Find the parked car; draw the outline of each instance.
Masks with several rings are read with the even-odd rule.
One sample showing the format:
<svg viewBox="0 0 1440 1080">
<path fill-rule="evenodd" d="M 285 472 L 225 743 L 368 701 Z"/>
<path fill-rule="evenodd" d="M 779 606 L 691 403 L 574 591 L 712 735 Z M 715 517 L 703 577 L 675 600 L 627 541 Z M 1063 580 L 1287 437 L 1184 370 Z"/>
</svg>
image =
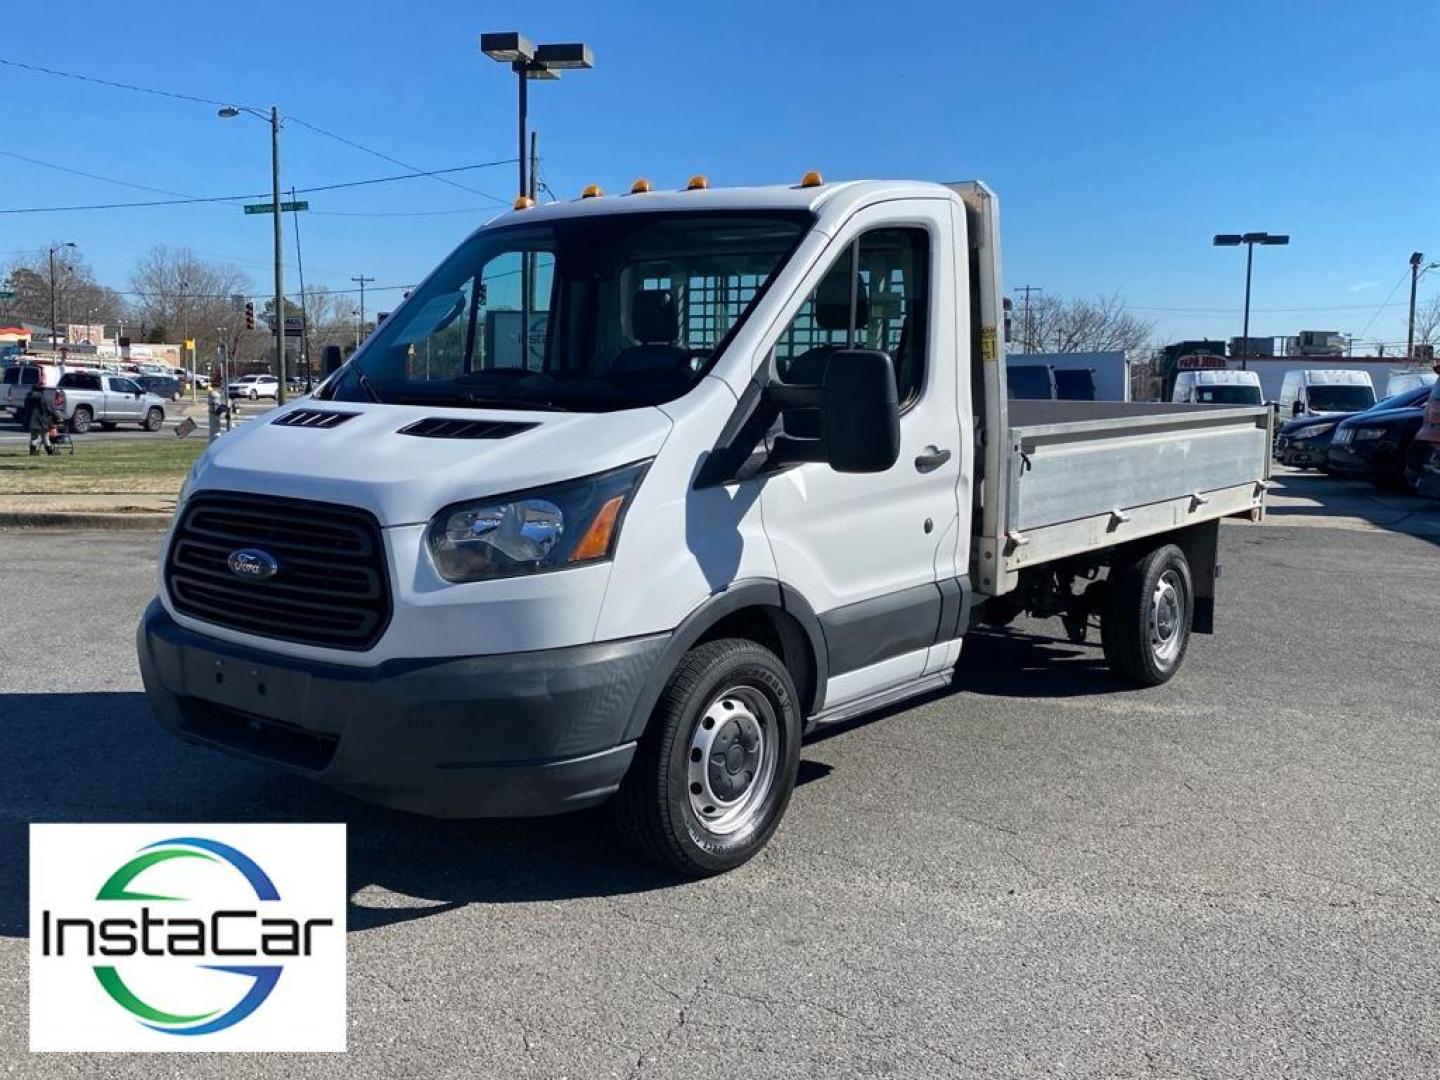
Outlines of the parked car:
<svg viewBox="0 0 1440 1080">
<path fill-rule="evenodd" d="M 173 376 L 142 375 L 133 379 L 143 390 L 172 402 L 180 400 L 183 395 L 183 384 Z"/>
<path fill-rule="evenodd" d="M 1328 452 L 1337 426 L 1342 422 L 1362 414 L 1363 410 L 1341 414 L 1329 414 L 1316 417 L 1308 416 L 1285 422 L 1278 431 L 1273 450 L 1274 459 L 1284 465 L 1306 469 L 1314 467 L 1329 469 Z M 1407 391 L 1381 401 L 1366 412 L 1405 408 L 1424 401 L 1430 391 L 1426 387 Z"/>
<path fill-rule="evenodd" d="M 1278 401 L 1281 418 L 1291 418 L 1353 412 L 1368 409 L 1377 402 L 1370 374 L 1361 370 L 1298 369 L 1286 371 Z"/>
<path fill-rule="evenodd" d="M 1185 370 L 1177 373 L 1171 399 L 1176 403 L 1199 404 L 1257 405 L 1263 402 L 1259 374 L 1253 371 L 1211 370 Z"/>
<path fill-rule="evenodd" d="M 1431 388 L 1426 404 L 1421 427 L 1416 435 L 1407 458 L 1407 485 L 1420 494 L 1440 500 L 1440 382 Z"/>
<path fill-rule="evenodd" d="M 28 424 L 28 415 L 22 406 L 31 388 L 37 384 L 43 388 L 55 386 L 62 375 L 59 367 L 52 363 L 23 362 L 6 367 L 0 375 L 0 410 L 10 411 L 22 428 Z"/>
<path fill-rule="evenodd" d="M 1389 486 L 1406 486 L 1410 483 L 1405 468 L 1411 443 L 1422 425 L 1425 405 L 1429 398 L 1428 387 L 1422 391 L 1396 396 L 1406 399 L 1396 406 L 1390 406 L 1390 400 L 1338 423 L 1333 433 L 1327 453 L 1327 470 L 1337 475 L 1366 479 Z"/>
<path fill-rule="evenodd" d="M 160 431 L 165 419 L 164 400 L 157 395 L 146 392 L 133 378 L 83 372 L 70 372 L 60 377 L 57 389 L 45 391 L 47 399 L 67 423 L 72 432 L 84 434 L 96 423 L 106 430 L 112 430 L 120 423 L 136 423 L 148 432 Z"/>
<path fill-rule="evenodd" d="M 1387 379 L 1385 396 L 1389 397 L 1411 389 L 1427 388 L 1435 385 L 1440 376 L 1433 372 L 1409 371 L 1397 371 L 1391 373 Z"/>
<path fill-rule="evenodd" d="M 272 375 L 246 375 L 230 383 L 227 388 L 227 396 L 232 399 L 244 397 L 252 401 L 262 397 L 278 398 L 278 379 Z"/>
</svg>

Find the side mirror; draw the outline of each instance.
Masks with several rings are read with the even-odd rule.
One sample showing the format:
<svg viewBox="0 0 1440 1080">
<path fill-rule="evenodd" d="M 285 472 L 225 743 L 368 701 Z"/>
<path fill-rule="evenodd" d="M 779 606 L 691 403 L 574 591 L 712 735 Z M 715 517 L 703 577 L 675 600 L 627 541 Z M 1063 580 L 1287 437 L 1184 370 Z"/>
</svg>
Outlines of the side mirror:
<svg viewBox="0 0 1440 1080">
<path fill-rule="evenodd" d="M 780 408 L 815 409 L 820 414 L 820 438 L 797 438 L 786 435 L 776 439 L 769 459 L 773 463 L 824 462 L 840 473 L 877 473 L 886 471 L 898 461 L 900 446 L 898 393 L 891 359 L 884 352 L 865 350 L 841 350 L 829 357 L 821 386 L 773 384 L 766 389 L 769 399 Z"/>
<path fill-rule="evenodd" d="M 1298 399 L 1294 403 L 1292 409 L 1292 417 L 1299 417 L 1304 411 L 1304 403 Z"/>
</svg>

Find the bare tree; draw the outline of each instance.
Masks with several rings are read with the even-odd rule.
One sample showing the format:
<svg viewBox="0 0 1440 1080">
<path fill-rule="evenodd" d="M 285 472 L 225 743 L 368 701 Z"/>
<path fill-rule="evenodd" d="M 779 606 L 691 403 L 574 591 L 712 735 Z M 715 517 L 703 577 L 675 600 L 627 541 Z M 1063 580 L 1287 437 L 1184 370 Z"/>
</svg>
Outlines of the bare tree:
<svg viewBox="0 0 1440 1080">
<path fill-rule="evenodd" d="M 142 256 L 131 275 L 134 296 L 132 316 L 145 337 L 159 332 L 167 341 L 178 342 L 187 334 L 196 341 L 196 364 L 204 371 L 213 361 L 217 345 L 223 342 L 233 357 L 240 357 L 249 337 L 265 338 L 263 334 L 250 335 L 244 330 L 243 313 L 235 299 L 249 294 L 253 287 L 248 275 L 232 265 L 201 259 L 188 249 L 157 246 Z"/>
<path fill-rule="evenodd" d="M 54 297 L 57 324 L 115 325 L 124 314 L 124 303 L 116 292 L 98 283 L 84 256 L 75 249 L 57 243 L 54 261 Z M 0 277 L 8 278 L 12 299 L 0 301 L 0 317 L 8 321 L 21 321 L 48 326 L 51 320 L 52 281 L 49 248 L 42 248 L 13 259 Z"/>
<path fill-rule="evenodd" d="M 1433 345 L 1440 344 L 1440 293 L 1436 293 L 1416 308 L 1414 324 L 1414 340 L 1416 345 Z"/>
<path fill-rule="evenodd" d="M 1016 313 L 1015 338 L 1033 345 L 1035 351 L 1084 352 L 1119 350 L 1138 355 L 1150 345 L 1155 323 L 1129 313 L 1119 293 L 1092 299 L 1041 295 L 1031 300 L 1028 315 L 1028 325 L 1024 325 L 1024 316 Z"/>
</svg>

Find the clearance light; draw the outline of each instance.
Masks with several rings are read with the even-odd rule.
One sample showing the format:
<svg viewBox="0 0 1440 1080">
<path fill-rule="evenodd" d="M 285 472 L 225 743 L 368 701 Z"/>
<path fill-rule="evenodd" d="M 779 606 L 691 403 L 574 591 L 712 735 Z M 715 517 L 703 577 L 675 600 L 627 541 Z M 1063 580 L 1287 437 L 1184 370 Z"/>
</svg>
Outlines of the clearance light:
<svg viewBox="0 0 1440 1080">
<path fill-rule="evenodd" d="M 582 191 L 581 198 L 584 199 L 599 197 L 603 195 L 602 189 L 596 184 L 590 184 Z"/>
<path fill-rule="evenodd" d="M 686 190 L 701 190 L 708 189 L 709 185 L 707 177 L 702 174 L 696 174 L 690 178 L 686 186 Z"/>
<path fill-rule="evenodd" d="M 534 200 L 527 196 L 521 195 L 515 201 L 512 208 L 517 211 L 530 208 L 535 205 Z"/>
<path fill-rule="evenodd" d="M 584 562 L 605 557 L 610 549 L 618 517 L 628 498 L 628 493 L 611 497 L 601 507 L 569 557 L 569 562 Z"/>
<path fill-rule="evenodd" d="M 652 191 L 652 186 L 650 180 L 643 178 L 638 178 L 632 185 L 630 190 L 632 194 L 648 193 Z"/>
<path fill-rule="evenodd" d="M 812 170 L 805 173 L 799 185 L 802 188 L 808 188 L 820 186 L 824 183 L 822 175 L 818 171 Z"/>
</svg>

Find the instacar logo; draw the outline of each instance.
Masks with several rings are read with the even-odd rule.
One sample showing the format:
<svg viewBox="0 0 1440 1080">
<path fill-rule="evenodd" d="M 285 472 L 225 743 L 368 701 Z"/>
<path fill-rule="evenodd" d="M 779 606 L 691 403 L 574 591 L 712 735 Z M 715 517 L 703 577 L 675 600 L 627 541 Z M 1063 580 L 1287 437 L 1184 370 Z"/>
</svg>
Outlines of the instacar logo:
<svg viewBox="0 0 1440 1080">
<path fill-rule="evenodd" d="M 344 1050 L 344 826 L 63 826 L 31 825 L 31 1050 Z M 94 874 L 98 851 L 121 852 Z M 77 896 L 73 886 L 85 878 L 100 882 Z M 149 837 L 133 845 L 123 840 L 143 831 Z"/>
</svg>

